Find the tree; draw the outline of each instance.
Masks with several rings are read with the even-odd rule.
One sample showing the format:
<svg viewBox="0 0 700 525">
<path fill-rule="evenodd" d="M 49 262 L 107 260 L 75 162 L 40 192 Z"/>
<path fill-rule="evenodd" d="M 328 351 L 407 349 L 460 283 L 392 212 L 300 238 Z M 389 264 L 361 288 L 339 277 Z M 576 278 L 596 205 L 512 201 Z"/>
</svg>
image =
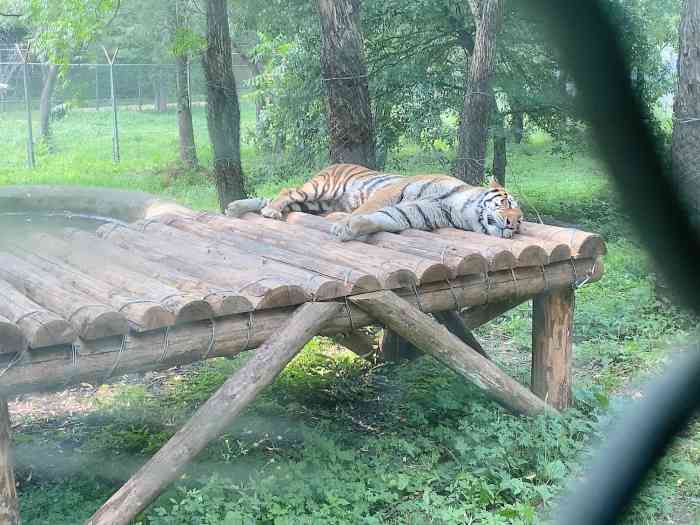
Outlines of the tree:
<svg viewBox="0 0 700 525">
<path fill-rule="evenodd" d="M 492 79 L 495 68 L 496 38 L 500 20 L 500 0 L 471 0 L 469 4 L 476 23 L 476 29 L 473 52 L 470 58 L 469 72 L 465 83 L 464 104 L 461 116 L 459 132 L 459 142 L 455 167 L 455 175 L 469 184 L 480 185 L 484 182 L 485 157 L 491 111 L 493 103 Z"/>
<path fill-rule="evenodd" d="M 235 78 L 233 73 L 230 35 L 226 0 L 208 0 L 206 11 L 207 24 L 206 37 L 206 48 L 203 60 L 204 71 L 207 84 L 207 119 L 209 135 L 214 155 L 214 171 L 220 207 L 222 212 L 231 201 L 244 198 L 246 194 L 240 158 L 240 113 Z"/>
<path fill-rule="evenodd" d="M 700 0 L 684 0 L 679 29 L 678 81 L 673 110 L 674 123 L 673 128 L 671 153 L 674 173 L 683 194 L 687 196 L 687 204 L 696 224 L 700 225 L 700 52 Z"/>
<path fill-rule="evenodd" d="M 188 12 L 186 7 L 176 0 L 170 7 L 170 27 L 172 53 L 175 57 L 176 67 L 176 85 L 180 159 L 186 167 L 191 169 L 198 167 L 189 89 L 189 55 L 192 48 L 198 47 L 198 40 L 193 32 L 189 29 Z"/>
<path fill-rule="evenodd" d="M 360 0 L 318 0 L 318 6 L 321 23 L 321 69 L 327 94 L 327 126 L 330 139 L 329 157 L 333 163 L 354 163 L 374 168 L 376 164 L 375 153 L 374 124 L 370 104 L 367 68 L 364 57 L 364 49 L 359 17 Z"/>
</svg>

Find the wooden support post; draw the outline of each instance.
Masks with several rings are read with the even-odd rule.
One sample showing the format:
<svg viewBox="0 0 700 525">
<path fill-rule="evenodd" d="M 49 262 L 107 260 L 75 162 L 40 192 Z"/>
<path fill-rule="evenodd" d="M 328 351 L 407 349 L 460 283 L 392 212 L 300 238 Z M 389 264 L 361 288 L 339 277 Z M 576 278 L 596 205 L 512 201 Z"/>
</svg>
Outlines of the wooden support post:
<svg viewBox="0 0 700 525">
<path fill-rule="evenodd" d="M 85 525 L 126 525 L 168 486 L 173 481 L 177 479 L 186 465 L 213 439 L 229 426 L 235 419 L 255 398 L 262 389 L 270 384 L 307 342 L 313 337 L 335 316 L 344 309 L 342 303 L 307 303 L 299 308 L 280 331 L 265 342 L 247 363 L 222 385 L 219 389 L 163 447 L 116 493 L 87 521 Z"/>
<path fill-rule="evenodd" d="M 0 398 L 0 523 L 4 525 L 19 525 L 21 522 L 15 482 L 11 448 L 11 427 L 7 399 L 5 398 Z"/>
<path fill-rule="evenodd" d="M 451 333 L 455 335 L 468 346 L 472 348 L 488 360 L 489 358 L 486 352 L 471 331 L 463 318 L 458 312 L 454 311 L 435 312 L 433 315 L 438 322 L 446 327 Z"/>
<path fill-rule="evenodd" d="M 539 294 L 533 299 L 532 332 L 532 363 L 531 386 L 533 392 L 552 406 L 558 409 L 564 409 L 570 406 L 572 401 L 571 386 L 572 331 L 575 297 L 574 290 L 568 286 Z"/>
<path fill-rule="evenodd" d="M 418 347 L 429 353 L 464 377 L 503 406 L 515 412 L 531 415 L 543 412 L 546 408 L 545 403 L 516 381 L 507 375 L 491 362 L 480 355 L 472 348 L 468 346 L 429 316 L 392 292 L 382 291 L 350 297 L 351 302 Z"/>
<path fill-rule="evenodd" d="M 337 344 L 344 347 L 364 359 L 369 359 L 374 355 L 375 351 L 373 339 L 371 335 L 362 329 L 358 329 L 347 334 L 330 337 Z"/>
</svg>

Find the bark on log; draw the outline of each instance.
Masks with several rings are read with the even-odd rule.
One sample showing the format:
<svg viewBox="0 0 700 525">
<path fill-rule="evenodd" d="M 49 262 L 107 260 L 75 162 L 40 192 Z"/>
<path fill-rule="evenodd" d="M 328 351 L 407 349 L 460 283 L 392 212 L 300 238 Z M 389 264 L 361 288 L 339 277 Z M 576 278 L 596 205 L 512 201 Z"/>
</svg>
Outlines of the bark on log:
<svg viewBox="0 0 700 525">
<path fill-rule="evenodd" d="M 384 288 L 393 288 L 443 280 L 451 277 L 449 269 L 442 263 L 404 253 L 400 254 L 394 251 L 367 245 L 359 241 L 352 241 L 341 243 L 333 236 L 316 230 L 301 227 L 281 221 L 269 220 L 257 222 L 211 215 L 200 215 L 197 220 L 218 231 L 227 231 L 232 230 L 251 239 L 274 245 L 301 254 L 315 253 L 318 259 L 368 272 L 378 277 Z"/>
<path fill-rule="evenodd" d="M 289 320 L 278 335 L 265 342 L 245 365 L 223 384 L 177 433 L 118 491 L 87 521 L 85 525 L 126 525 L 172 482 L 177 479 L 186 465 L 213 439 L 226 429 L 265 387 L 269 385 L 300 350 L 312 338 L 334 317 L 340 312 L 343 306 L 337 303 L 307 303 L 299 308 Z"/>
<path fill-rule="evenodd" d="M 127 319 L 112 308 L 83 293 L 66 290 L 62 283 L 52 275 L 34 268 L 29 269 L 24 261 L 8 253 L 0 254 L 0 278 L 11 284 L 33 301 L 65 318 L 73 327 L 80 337 L 91 340 L 126 334 L 129 328 Z"/>
<path fill-rule="evenodd" d="M 453 242 L 472 246 L 482 244 L 492 247 L 499 247 L 512 253 L 516 260 L 515 267 L 534 266 L 541 266 L 549 263 L 549 257 L 545 249 L 537 243 L 521 241 L 517 235 L 514 239 L 508 239 L 492 236 L 487 236 L 479 233 L 451 228 L 441 228 L 432 233 L 438 235 Z"/>
<path fill-rule="evenodd" d="M 433 246 L 442 250 L 453 250 L 457 253 L 471 254 L 476 253 L 482 256 L 487 263 L 489 271 L 497 271 L 512 268 L 517 266 L 517 261 L 514 255 L 507 247 L 497 246 L 488 242 L 488 238 L 481 239 L 477 242 L 464 243 L 449 237 L 437 235 L 433 232 L 429 232 L 417 230 L 407 230 L 398 234 L 402 237 L 412 238 Z"/>
<path fill-rule="evenodd" d="M 66 321 L 37 303 L 31 300 L 6 281 L 0 280 L 0 314 L 18 326 L 31 348 L 37 348 L 70 343 L 78 337 L 74 328 Z"/>
<path fill-rule="evenodd" d="M 116 368 L 121 373 L 161 370 L 211 357 L 235 355 L 246 349 L 256 348 L 272 334 L 277 333 L 292 311 L 291 307 L 256 312 L 252 317 L 248 315 L 239 315 L 207 321 L 172 327 L 168 333 L 167 352 L 163 353 L 165 338 L 161 331 L 129 335 L 124 347 L 120 338 L 86 342 L 81 342 L 78 367 L 69 358 L 69 348 L 63 346 L 25 351 L 25 358 L 7 371 L 0 382 L 0 396 L 64 388 L 82 382 L 102 381 Z M 510 270 L 491 274 L 491 288 L 487 295 L 481 276 L 466 276 L 452 282 L 450 287 L 445 283 L 423 286 L 419 291 L 421 306 L 427 313 L 455 309 L 455 300 L 464 307 L 481 305 L 488 299 L 491 304 L 519 297 L 524 299 L 545 290 L 571 285 L 572 269 L 569 261 L 545 267 L 546 280 L 540 268 L 517 269 L 518 283 L 514 285 Z M 344 311 L 323 331 L 323 335 L 337 335 L 375 322 L 371 317 L 355 307 L 351 307 L 351 315 Z M 589 283 L 598 280 L 602 274 L 602 263 L 589 260 L 575 260 L 577 275 L 585 275 L 593 269 Z M 413 290 L 397 290 L 406 301 L 417 304 Z M 4 368 L 13 356 L 0 354 L 0 368 Z"/>
<path fill-rule="evenodd" d="M 533 415 L 543 412 L 547 405 L 524 387 L 508 376 L 495 365 L 468 346 L 446 328 L 389 290 L 351 297 L 350 301 L 415 345 L 427 352 L 465 378 L 504 407 L 517 413 Z"/>
<path fill-rule="evenodd" d="M 246 251 L 217 243 L 209 242 L 193 234 L 163 224 L 143 221 L 128 227 L 117 225 L 106 225 L 97 230 L 98 235 L 127 250 L 134 250 L 150 260 L 167 265 L 177 270 L 235 291 L 249 303 L 233 313 L 298 304 L 305 299 L 314 297 L 319 301 L 344 295 L 349 290 L 338 280 L 270 261 Z M 304 290 L 303 300 L 295 303 L 289 301 L 299 299 L 299 293 L 294 289 L 289 289 L 290 284 Z M 137 231 L 141 226 L 148 230 L 147 235 Z"/>
<path fill-rule="evenodd" d="M 519 238 L 530 238 L 557 243 L 568 245 L 571 250 L 571 256 L 578 258 L 590 258 L 605 255 L 606 251 L 605 243 L 600 235 L 571 228 L 563 228 L 549 225 L 527 222 L 523 222 L 521 226 L 521 233 Z"/>
<path fill-rule="evenodd" d="M 177 323 L 211 318 L 214 314 L 210 304 L 203 300 L 202 295 L 192 294 L 187 291 L 166 284 L 152 277 L 153 273 L 146 269 L 142 273 L 133 271 L 127 266 L 131 257 L 123 255 L 115 259 L 96 252 L 95 248 L 88 243 L 79 250 L 80 242 L 70 242 L 45 234 L 41 234 L 33 237 L 33 245 L 40 246 L 42 252 L 58 258 L 79 270 L 97 279 L 110 283 L 114 286 L 143 299 L 157 302 L 175 315 Z"/>
<path fill-rule="evenodd" d="M 19 510 L 19 504 L 17 496 L 12 455 L 11 430 L 11 424 L 8 407 L 8 403 L 6 398 L 0 398 L 0 522 L 4 525 L 20 525 L 21 522 Z"/>
<path fill-rule="evenodd" d="M 311 243 L 305 243 L 305 253 L 296 252 L 258 242 L 224 228 L 217 230 L 212 229 L 209 224 L 201 224 L 180 216 L 166 214 L 153 218 L 178 229 L 196 234 L 207 242 L 221 243 L 234 248 L 249 251 L 251 254 L 299 269 L 330 277 L 347 284 L 351 289 L 351 294 L 380 289 L 382 285 L 377 278 L 369 272 L 320 260 L 311 254 L 317 252 L 317 247 Z"/>
<path fill-rule="evenodd" d="M 382 232 L 369 235 L 364 242 L 381 247 L 440 262 L 448 267 L 453 276 L 464 275 L 472 273 L 484 273 L 489 269 L 488 262 L 478 251 L 463 247 L 452 246 L 446 243 L 436 242 L 427 243 L 422 240 L 395 234 Z M 288 223 L 315 229 L 330 234 L 333 222 L 322 217 L 304 213 L 294 212 L 287 215 Z M 257 222 L 264 219 L 246 214 L 245 219 Z"/>
<path fill-rule="evenodd" d="M 122 268 L 153 279 L 155 283 L 162 283 L 174 289 L 184 291 L 196 297 L 202 297 L 204 302 L 209 304 L 210 309 L 203 305 L 203 312 L 210 311 L 209 316 L 214 315 L 220 316 L 232 313 L 240 308 L 240 300 L 237 295 L 186 273 L 171 268 L 167 265 L 157 264 L 131 251 L 127 251 L 92 234 L 81 230 L 67 228 L 62 231 L 65 238 L 69 241 L 72 248 L 84 253 L 96 252 L 102 260 L 118 261 Z M 299 302 L 303 302 L 304 298 L 303 293 Z M 202 316 L 191 320 L 202 320 Z"/>
<path fill-rule="evenodd" d="M 572 335 L 575 294 L 571 288 L 563 288 L 536 295 L 533 301 L 532 352 L 532 372 L 531 387 L 533 392 L 549 404 L 560 410 L 569 407 L 572 402 L 571 381 Z"/>
<path fill-rule="evenodd" d="M 175 315 L 165 309 L 158 303 L 131 296 L 124 295 L 124 292 L 106 283 L 93 278 L 65 264 L 60 260 L 51 256 L 32 253 L 15 246 L 4 247 L 9 252 L 26 262 L 27 268 L 50 273 L 68 291 L 76 290 L 95 299 L 104 304 L 110 305 L 118 312 L 122 313 L 130 323 L 130 328 L 139 331 L 151 330 L 173 325 L 175 321 Z"/>
<path fill-rule="evenodd" d="M 187 168 L 192 169 L 197 168 L 198 164 L 194 135 L 190 98 L 188 88 L 188 56 L 179 54 L 175 56 L 176 70 L 177 110 L 180 159 Z"/>
</svg>

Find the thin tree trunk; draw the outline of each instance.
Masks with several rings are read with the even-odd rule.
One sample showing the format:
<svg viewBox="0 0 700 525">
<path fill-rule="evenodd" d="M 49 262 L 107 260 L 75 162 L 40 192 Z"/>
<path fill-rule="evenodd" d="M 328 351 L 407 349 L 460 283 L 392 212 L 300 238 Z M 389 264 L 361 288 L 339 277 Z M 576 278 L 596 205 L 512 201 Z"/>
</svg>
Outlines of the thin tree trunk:
<svg viewBox="0 0 700 525">
<path fill-rule="evenodd" d="M 50 123 L 51 107 L 52 97 L 58 74 L 58 65 L 50 65 L 45 80 L 42 90 L 40 102 L 40 135 L 44 140 L 48 142 L 51 134 Z"/>
<path fill-rule="evenodd" d="M 232 64 L 231 43 L 226 0 L 207 0 L 207 46 L 203 59 L 203 64 L 207 86 L 207 120 L 210 139 L 213 147 L 215 176 L 220 207 L 222 213 L 231 201 L 246 198 L 246 193 L 240 159 L 240 112 Z"/>
<path fill-rule="evenodd" d="M 187 68 L 188 60 L 187 56 L 179 55 L 175 57 L 176 61 L 177 85 L 177 107 L 179 138 L 180 157 L 183 164 L 189 168 L 196 168 L 198 164 L 194 136 L 191 108 L 191 104 L 188 91 L 187 80 Z"/>
<path fill-rule="evenodd" d="M 696 226 L 700 226 L 700 53 L 700 0 L 684 0 L 683 5 L 679 33 L 678 82 L 673 111 L 672 154 L 673 170 L 678 186 L 687 197 L 687 204 Z"/>
<path fill-rule="evenodd" d="M 360 0 L 317 0 L 321 24 L 321 69 L 328 99 L 327 114 L 327 124 L 330 137 L 330 149 L 329 154 L 332 162 L 339 163 L 343 162 L 360 164 L 372 168 L 376 166 L 375 153 L 375 140 L 370 102 L 367 71 L 359 16 Z"/>
<path fill-rule="evenodd" d="M 506 180 L 507 151 L 506 134 L 503 115 L 498 112 L 496 118 L 497 124 L 493 132 L 493 150 L 492 173 L 494 178 L 501 186 L 505 186 Z"/>
<path fill-rule="evenodd" d="M 521 144 L 524 134 L 524 113 L 521 111 L 513 111 L 511 114 L 511 130 L 514 140 L 515 144 Z"/>
<path fill-rule="evenodd" d="M 470 2 L 476 24 L 476 33 L 473 52 L 471 57 L 469 70 L 465 83 L 464 104 L 460 123 L 458 151 L 455 166 L 455 175 L 469 184 L 480 185 L 484 182 L 485 159 L 489 122 L 493 100 L 491 88 L 491 79 L 494 72 L 496 48 L 495 42 L 500 20 L 500 0 L 482 0 Z"/>
</svg>

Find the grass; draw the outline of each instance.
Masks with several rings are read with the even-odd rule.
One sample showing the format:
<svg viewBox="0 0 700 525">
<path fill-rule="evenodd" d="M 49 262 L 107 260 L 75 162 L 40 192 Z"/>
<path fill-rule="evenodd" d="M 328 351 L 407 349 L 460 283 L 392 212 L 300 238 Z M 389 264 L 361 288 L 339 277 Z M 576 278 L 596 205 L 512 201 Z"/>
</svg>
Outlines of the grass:
<svg viewBox="0 0 700 525">
<path fill-rule="evenodd" d="M 597 443 L 637 394 L 640 382 L 657 372 L 694 327 L 694 320 L 655 297 L 648 259 L 618 205 L 603 165 L 584 153 L 565 159 L 551 154 L 547 138 L 536 134 L 527 143 L 509 146 L 509 184 L 531 217 L 540 216 L 577 224 L 604 234 L 609 243 L 604 281 L 579 289 L 575 325 L 576 407 L 560 417 L 525 418 L 511 416 L 429 357 L 408 363 L 378 365 L 362 362 L 323 339 L 314 340 L 229 431 L 214 442 L 188 470 L 186 476 L 163 496 L 139 519 L 148 524 L 348 523 L 385 524 L 523 524 L 543 522 L 571 476 L 579 476 Z M 23 422 L 16 436 L 19 487 L 25 524 L 69 524 L 83 521 L 178 428 L 179 424 L 248 357 L 214 361 L 170 377 L 157 388 L 144 383 L 102 387 L 92 399 L 93 409 L 88 415 Z M 54 154 L 41 153 L 34 172 L 22 167 L 21 130 L 0 114 L 0 135 L 15 138 L 0 145 L 0 184 L 81 184 L 143 190 L 166 196 L 195 208 L 215 209 L 217 198 L 205 173 L 181 173 L 176 162 L 175 114 L 121 113 L 122 163 L 112 164 L 108 113 L 73 113 L 55 126 Z M 654 473 L 626 520 L 630 524 L 668 523 L 694 525 L 700 504 L 700 429 L 697 425 L 684 434 Z M 530 312 L 526 304 L 477 330 L 501 367 L 527 382 L 530 340 Z M 307 176 L 310 169 L 293 172 L 261 155 L 246 141 L 243 148 L 244 168 L 256 193 L 268 195 Z M 406 144 L 390 162 L 407 173 L 441 170 L 441 157 Z M 204 113 L 194 110 L 200 157 L 206 165 L 211 156 L 206 145 Z M 246 103 L 243 115 L 250 129 L 254 111 Z"/>
</svg>

